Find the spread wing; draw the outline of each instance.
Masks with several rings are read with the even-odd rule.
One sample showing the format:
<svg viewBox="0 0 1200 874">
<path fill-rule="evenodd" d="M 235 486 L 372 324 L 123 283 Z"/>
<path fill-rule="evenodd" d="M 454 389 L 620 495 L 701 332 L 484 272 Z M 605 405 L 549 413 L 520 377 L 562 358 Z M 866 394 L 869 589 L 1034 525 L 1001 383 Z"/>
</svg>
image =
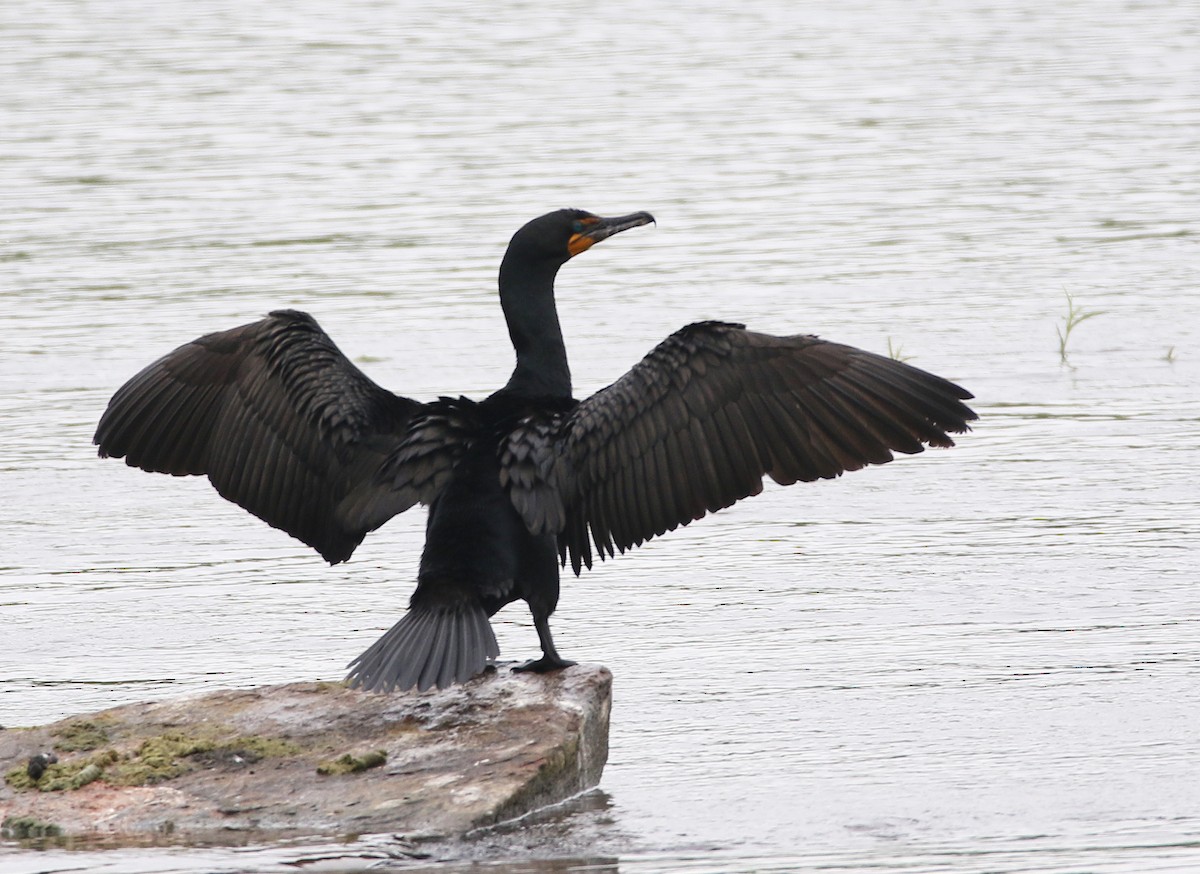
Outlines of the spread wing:
<svg viewBox="0 0 1200 874">
<path fill-rule="evenodd" d="M 778 337 L 746 331 L 742 325 L 708 322 L 688 326 L 669 337 L 617 382 L 591 396 L 558 422 L 553 440 L 532 426 L 509 440 L 522 443 L 538 463 L 525 463 L 527 485 L 514 491 L 514 502 L 533 530 L 556 531 L 564 561 L 568 552 L 577 574 L 582 564 L 592 565 L 592 543 L 603 559 L 761 491 L 764 474 L 783 485 L 829 477 L 892 460 L 894 452 L 918 453 L 927 445 L 946 447 L 954 445 L 947 432 L 964 432 L 975 415 L 962 401 L 972 395 L 947 380 L 892 359 L 811 336 Z"/>
<path fill-rule="evenodd" d="M 420 498 L 412 489 L 395 489 L 375 477 L 386 456 L 401 443 L 410 422 L 424 405 L 381 388 L 349 361 L 309 314 L 277 310 L 261 321 L 205 336 L 184 345 L 148 366 L 117 391 L 100 421 L 94 440 L 102 457 L 124 458 L 129 466 L 176 475 L 207 475 L 219 494 L 307 544 L 332 563 L 347 560 L 365 535 Z"/>
</svg>

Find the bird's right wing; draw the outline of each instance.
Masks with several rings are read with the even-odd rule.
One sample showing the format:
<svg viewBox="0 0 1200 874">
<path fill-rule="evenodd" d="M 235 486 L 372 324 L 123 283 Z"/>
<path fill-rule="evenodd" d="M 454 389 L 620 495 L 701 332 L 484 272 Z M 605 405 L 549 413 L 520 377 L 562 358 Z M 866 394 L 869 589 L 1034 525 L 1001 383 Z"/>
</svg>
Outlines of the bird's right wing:
<svg viewBox="0 0 1200 874">
<path fill-rule="evenodd" d="M 385 458 L 400 444 L 411 421 L 424 406 L 379 387 L 350 362 L 310 315 L 295 311 L 276 311 L 261 321 L 195 339 L 146 367 L 117 391 L 100 421 L 94 438 L 101 456 L 122 458 L 133 467 L 176 475 L 207 475 L 219 494 L 312 547 L 332 563 L 347 560 L 366 534 L 416 502 L 422 495 L 378 482 L 376 475 Z"/>
<path fill-rule="evenodd" d="M 541 439 L 527 428 L 523 440 L 546 449 L 532 454 L 539 464 L 511 465 L 531 482 L 514 491 L 514 501 L 532 529 L 555 530 L 564 559 L 569 552 L 575 571 L 592 560 L 591 540 L 604 558 L 761 491 L 764 474 L 782 484 L 836 477 L 846 471 L 893 460 L 892 452 L 917 453 L 926 445 L 953 446 L 947 432 L 963 432 L 975 415 L 962 401 L 972 396 L 954 383 L 893 359 L 807 335 L 779 337 L 746 331 L 742 325 L 709 322 L 690 325 L 670 336 L 614 384 L 583 401 L 557 425 L 555 439 Z"/>
</svg>

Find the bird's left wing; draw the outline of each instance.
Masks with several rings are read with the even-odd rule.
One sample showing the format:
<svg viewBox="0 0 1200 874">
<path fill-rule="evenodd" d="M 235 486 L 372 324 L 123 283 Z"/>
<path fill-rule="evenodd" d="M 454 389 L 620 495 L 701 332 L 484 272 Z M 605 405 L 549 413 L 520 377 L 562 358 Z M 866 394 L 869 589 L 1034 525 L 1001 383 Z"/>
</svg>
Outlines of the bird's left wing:
<svg viewBox="0 0 1200 874">
<path fill-rule="evenodd" d="M 556 532 L 564 561 L 569 552 L 574 570 L 592 563 L 592 543 L 603 559 L 761 491 L 764 474 L 782 484 L 836 477 L 841 473 L 892 460 L 893 452 L 918 453 L 926 445 L 953 446 L 947 432 L 963 432 L 975 415 L 962 401 L 972 396 L 954 383 L 893 359 L 806 335 L 779 337 L 751 332 L 736 324 L 708 322 L 691 325 L 671 335 L 617 382 L 593 395 L 553 423 L 533 424 L 511 436 L 506 469 L 517 472 L 509 491 L 531 530 Z"/>
<path fill-rule="evenodd" d="M 399 445 L 424 405 L 379 387 L 350 362 L 310 315 L 295 311 L 277 311 L 257 322 L 202 337 L 182 346 L 145 368 L 117 391 L 101 419 L 94 438 L 102 456 L 124 458 L 129 466 L 176 475 L 206 475 L 221 495 L 316 549 L 330 562 L 346 561 L 366 534 L 423 497 L 418 492 L 377 482 L 376 475 L 387 455 Z"/>
</svg>

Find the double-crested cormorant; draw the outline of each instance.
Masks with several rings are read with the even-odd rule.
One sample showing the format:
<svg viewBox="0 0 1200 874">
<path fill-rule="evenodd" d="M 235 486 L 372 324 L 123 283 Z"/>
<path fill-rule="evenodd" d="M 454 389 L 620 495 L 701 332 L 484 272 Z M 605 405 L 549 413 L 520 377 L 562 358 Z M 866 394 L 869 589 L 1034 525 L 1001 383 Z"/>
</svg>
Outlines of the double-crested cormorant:
<svg viewBox="0 0 1200 874">
<path fill-rule="evenodd" d="M 654 221 L 647 212 L 605 219 L 581 210 L 560 210 L 531 221 L 513 235 L 499 270 L 499 294 L 516 356 L 516 367 L 506 386 L 482 401 L 445 398 L 423 404 L 377 386 L 344 356 L 309 314 L 275 311 L 263 320 L 193 340 L 150 365 L 117 391 L 97 427 L 99 452 L 148 471 L 207 476 L 221 495 L 316 549 L 330 564 L 347 560 L 367 533 L 418 502 L 429 506 L 426 543 L 408 613 L 350 665 L 350 683 L 371 690 L 442 687 L 477 675 L 499 652 L 488 618 L 513 600 L 529 603 L 543 654 L 520 669 L 545 671 L 572 665 L 557 653 L 548 623 L 559 598 L 559 563 L 569 560 L 575 571 L 761 491 L 764 474 L 781 484 L 829 478 L 929 446 L 953 446 L 947 433 L 968 431 L 970 393 L 944 379 L 892 359 L 806 335 L 779 337 L 751 332 L 739 324 L 709 321 L 690 325 L 669 336 L 618 381 L 583 401 L 575 400 L 554 298 L 555 274 L 570 258 L 612 235 Z"/>
</svg>

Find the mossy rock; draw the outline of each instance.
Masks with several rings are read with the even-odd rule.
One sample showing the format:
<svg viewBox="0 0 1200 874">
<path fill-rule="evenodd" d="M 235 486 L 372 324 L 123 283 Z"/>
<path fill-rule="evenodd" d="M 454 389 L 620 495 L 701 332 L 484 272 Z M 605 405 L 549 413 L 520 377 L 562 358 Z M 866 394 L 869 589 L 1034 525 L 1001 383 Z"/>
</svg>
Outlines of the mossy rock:
<svg viewBox="0 0 1200 874">
<path fill-rule="evenodd" d="M 497 671 L 451 689 L 380 696 L 325 682 L 219 691 L 77 715 L 52 725 L 0 732 L 0 775 L 7 770 L 7 785 L 0 785 L 0 819 L 11 818 L 5 834 L 17 840 L 48 842 L 88 839 L 204 844 L 365 833 L 452 836 L 529 813 L 596 785 L 606 754 L 612 676 L 602 668 L 575 667 L 547 675 Z"/>
<path fill-rule="evenodd" d="M 100 778 L 112 786 L 145 786 L 165 782 L 204 765 L 233 764 L 251 764 L 266 758 L 280 758 L 299 754 L 302 750 L 297 744 L 282 738 L 258 736 L 242 736 L 221 740 L 219 730 L 207 729 L 195 732 L 172 731 L 144 739 L 135 751 L 123 755 L 113 749 L 85 757 L 76 757 L 47 766 L 39 780 L 32 779 L 25 764 L 11 769 L 5 775 L 5 783 L 15 790 L 50 792 L 76 790 Z"/>
<path fill-rule="evenodd" d="M 5 783 L 17 791 L 35 790 L 45 792 L 67 791 L 81 788 L 99 778 L 109 766 L 120 760 L 120 754 L 111 749 L 95 755 L 75 758 L 70 760 L 48 765 L 39 780 L 35 780 L 29 776 L 28 767 L 23 765 L 9 770 L 5 776 Z"/>
<path fill-rule="evenodd" d="M 323 776 L 357 773 L 381 766 L 387 762 L 387 753 L 381 749 L 357 755 L 347 753 L 338 758 L 324 761 L 317 766 L 317 773 Z"/>
<path fill-rule="evenodd" d="M 58 825 L 41 821 L 33 817 L 23 816 L 12 816 L 4 819 L 0 824 L 0 838 L 11 840 L 24 840 L 48 837 L 58 837 L 62 835 L 62 830 Z"/>
<path fill-rule="evenodd" d="M 77 720 L 66 725 L 54 732 L 55 737 L 54 746 L 57 750 L 65 752 L 86 751 L 92 751 L 108 744 L 110 740 L 109 733 L 110 726 L 100 720 Z"/>
</svg>

